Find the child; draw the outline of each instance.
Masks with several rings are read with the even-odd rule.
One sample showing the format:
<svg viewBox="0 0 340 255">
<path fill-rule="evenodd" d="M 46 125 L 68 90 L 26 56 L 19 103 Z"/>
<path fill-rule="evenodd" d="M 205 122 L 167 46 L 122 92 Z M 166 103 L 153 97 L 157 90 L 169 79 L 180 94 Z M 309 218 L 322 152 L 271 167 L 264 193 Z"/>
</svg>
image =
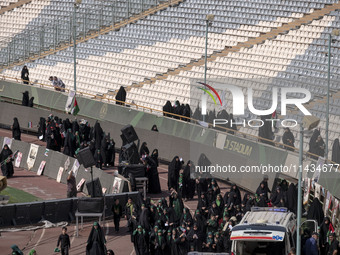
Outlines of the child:
<svg viewBox="0 0 340 255">
<path fill-rule="evenodd" d="M 68 234 L 67 233 L 67 229 L 68 228 L 64 227 L 62 229 L 62 234 L 59 236 L 57 244 L 57 246 L 58 248 L 60 243 L 61 250 L 61 254 L 63 255 L 67 255 L 69 254 L 68 252 L 70 248 L 70 239 Z"/>
</svg>

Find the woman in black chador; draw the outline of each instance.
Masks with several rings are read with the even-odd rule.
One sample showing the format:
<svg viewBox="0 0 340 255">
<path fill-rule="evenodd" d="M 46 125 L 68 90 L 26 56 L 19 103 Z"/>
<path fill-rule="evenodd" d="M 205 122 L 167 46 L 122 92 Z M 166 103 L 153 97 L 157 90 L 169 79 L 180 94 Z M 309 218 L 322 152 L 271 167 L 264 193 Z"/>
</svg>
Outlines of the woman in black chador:
<svg viewBox="0 0 340 255">
<path fill-rule="evenodd" d="M 21 140 L 21 132 L 19 123 L 17 118 L 15 116 L 14 121 L 14 122 L 12 126 L 12 137 L 16 140 Z"/>
<path fill-rule="evenodd" d="M 168 189 L 174 188 L 177 192 L 178 188 L 179 173 L 182 165 L 178 156 L 175 156 L 168 166 Z"/>
<path fill-rule="evenodd" d="M 160 181 L 159 180 L 159 175 L 156 162 L 150 157 L 148 155 L 143 161 L 144 165 L 146 166 L 146 170 L 149 181 L 148 184 L 148 192 L 152 194 L 157 194 L 161 193 Z"/>
<path fill-rule="evenodd" d="M 0 158 L 0 162 L 2 163 L 1 167 L 2 173 L 2 175 L 8 178 L 13 176 L 14 172 L 12 161 L 15 160 L 10 158 L 10 157 L 13 153 L 11 149 L 9 148 L 7 144 L 5 144 L 3 150 L 1 151 Z"/>
<path fill-rule="evenodd" d="M 149 155 L 150 152 L 147 146 L 147 143 L 145 142 L 143 142 L 140 149 L 140 156 L 147 155 Z"/>
<path fill-rule="evenodd" d="M 99 222 L 94 222 L 93 226 L 87 241 L 86 251 L 86 255 L 104 255 L 106 254 L 106 250 L 105 243 L 106 243 L 105 236 L 102 230 L 102 229 L 98 223 Z"/>
<path fill-rule="evenodd" d="M 21 73 L 21 79 L 22 79 L 24 84 L 29 84 L 29 72 L 27 66 L 25 65 L 22 70 Z"/>
<path fill-rule="evenodd" d="M 190 170 L 192 166 L 192 162 L 190 161 L 189 160 L 183 172 L 183 185 L 182 196 L 185 200 L 189 200 L 193 199 L 195 192 L 195 180 L 190 178 Z"/>
</svg>

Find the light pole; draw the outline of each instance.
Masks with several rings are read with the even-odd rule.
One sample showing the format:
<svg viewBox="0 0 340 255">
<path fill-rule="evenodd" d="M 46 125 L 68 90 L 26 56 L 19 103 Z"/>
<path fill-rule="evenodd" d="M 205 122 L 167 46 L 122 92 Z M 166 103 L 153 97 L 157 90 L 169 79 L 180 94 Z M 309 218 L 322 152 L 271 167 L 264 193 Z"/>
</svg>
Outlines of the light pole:
<svg viewBox="0 0 340 255">
<path fill-rule="evenodd" d="M 329 128 L 329 106 L 330 88 L 330 77 L 331 59 L 331 51 L 332 35 L 337 36 L 339 36 L 339 30 L 337 29 L 333 29 L 332 33 L 329 34 L 328 47 L 328 63 L 327 82 L 327 96 L 326 115 L 326 133 L 325 152 L 325 157 L 327 160 L 328 156 L 328 140 L 329 134 L 328 136 Z"/>
<path fill-rule="evenodd" d="M 297 218 L 297 237 L 296 244 L 297 250 L 296 248 L 297 255 L 300 255 L 301 253 L 301 241 L 300 230 L 302 211 L 302 200 L 301 202 L 302 196 L 301 198 L 302 194 L 301 184 L 302 180 L 303 160 L 303 141 L 304 131 L 303 124 L 300 124 L 300 135 L 299 154 L 299 163 L 298 182 L 298 195 Z"/>
<path fill-rule="evenodd" d="M 209 26 L 211 26 L 214 19 L 214 15 L 210 14 L 206 16 L 206 24 L 205 43 L 205 59 L 204 76 L 204 83 L 206 84 L 207 67 L 207 59 L 208 43 L 208 30 Z M 203 122 L 205 122 L 205 115 L 201 115 L 203 116 Z M 206 93 L 205 91 L 204 93 Z"/>
<path fill-rule="evenodd" d="M 80 3 L 81 5 L 82 0 L 75 0 L 74 4 L 73 21 L 73 41 L 74 61 L 74 90 L 76 93 L 76 27 L 77 29 L 76 20 L 76 11 L 79 7 Z"/>
<path fill-rule="evenodd" d="M 300 124 L 300 131 L 299 158 L 299 162 L 298 183 L 298 191 L 297 212 L 297 222 L 296 249 L 297 255 L 301 255 L 301 235 L 300 231 L 302 214 L 302 189 L 301 185 L 302 183 L 303 161 L 303 142 L 305 133 L 304 129 L 305 129 L 309 131 L 318 126 L 320 119 L 316 117 L 310 116 L 305 116 L 303 120 Z"/>
</svg>

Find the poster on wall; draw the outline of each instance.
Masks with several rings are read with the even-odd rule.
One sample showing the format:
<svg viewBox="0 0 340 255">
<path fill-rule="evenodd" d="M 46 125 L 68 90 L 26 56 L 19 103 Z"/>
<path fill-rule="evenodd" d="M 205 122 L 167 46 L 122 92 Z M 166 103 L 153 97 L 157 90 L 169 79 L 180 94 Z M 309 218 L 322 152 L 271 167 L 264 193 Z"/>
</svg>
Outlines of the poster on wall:
<svg viewBox="0 0 340 255">
<path fill-rule="evenodd" d="M 39 169 L 38 167 L 37 175 L 41 175 L 43 171 L 46 164 L 46 161 L 42 161 L 40 164 Z"/>
<path fill-rule="evenodd" d="M 321 193 L 321 186 L 319 184 L 315 183 L 314 184 L 314 197 L 319 199 L 320 201 Z"/>
<path fill-rule="evenodd" d="M 12 138 L 4 137 L 2 148 L 3 148 L 6 143 L 11 150 L 11 147 L 13 139 Z"/>
<path fill-rule="evenodd" d="M 70 159 L 68 156 L 67 159 L 64 164 L 64 170 L 67 171 L 68 171 L 68 169 L 70 165 Z"/>
<path fill-rule="evenodd" d="M 339 201 L 336 199 L 334 199 L 334 202 L 332 212 L 332 222 L 335 226 L 336 222 L 337 219 L 336 218 L 338 213 L 339 207 Z"/>
<path fill-rule="evenodd" d="M 118 177 L 117 177 L 114 179 L 112 192 L 114 194 L 120 193 L 121 187 L 122 179 Z"/>
<path fill-rule="evenodd" d="M 324 214 L 327 215 L 328 215 L 328 211 L 330 206 L 332 197 L 330 192 L 328 191 L 326 191 L 326 199 L 324 203 Z"/>
<path fill-rule="evenodd" d="M 76 177 L 79 169 L 80 165 L 77 159 L 74 161 L 74 163 L 71 170 L 73 172 L 74 176 L 75 177 Z"/>
<path fill-rule="evenodd" d="M 311 181 L 309 178 L 305 178 L 304 183 L 304 192 L 303 203 L 305 206 L 308 202 L 309 196 L 310 195 Z"/>
<path fill-rule="evenodd" d="M 70 90 L 69 91 L 69 92 L 65 107 L 66 114 L 67 113 L 71 113 L 71 112 L 73 105 L 73 101 L 76 93 L 74 92 L 76 91 Z"/>
<path fill-rule="evenodd" d="M 78 184 L 76 188 L 77 188 L 77 191 L 81 191 L 82 187 L 86 180 L 85 178 L 82 178 Z"/>
<path fill-rule="evenodd" d="M 19 168 L 20 166 L 20 165 L 22 158 L 23 154 L 20 152 L 19 151 L 15 160 L 15 167 Z"/>
<path fill-rule="evenodd" d="M 106 194 L 107 189 L 104 187 L 102 187 L 102 193 L 105 194 Z"/>
<path fill-rule="evenodd" d="M 62 174 L 64 170 L 64 168 L 63 167 L 59 167 L 59 169 L 56 181 L 59 183 L 61 182 Z"/>
<path fill-rule="evenodd" d="M 34 165 L 37 155 L 39 146 L 34 144 L 31 144 L 30 149 L 28 155 L 27 162 L 28 170 L 32 169 Z"/>
</svg>

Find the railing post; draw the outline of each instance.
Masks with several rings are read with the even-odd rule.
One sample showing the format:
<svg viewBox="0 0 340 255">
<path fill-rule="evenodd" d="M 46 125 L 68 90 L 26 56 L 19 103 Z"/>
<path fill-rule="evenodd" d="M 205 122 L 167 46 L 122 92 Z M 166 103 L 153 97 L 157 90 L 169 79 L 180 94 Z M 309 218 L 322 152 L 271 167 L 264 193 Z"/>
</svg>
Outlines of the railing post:
<svg viewBox="0 0 340 255">
<path fill-rule="evenodd" d="M 86 19 L 87 21 L 86 17 L 87 15 L 86 14 L 86 10 L 85 10 L 83 18 L 83 38 L 87 37 L 86 36 Z"/>
<path fill-rule="evenodd" d="M 70 16 L 70 21 L 69 26 L 70 24 L 69 29 L 70 27 L 69 32 L 69 44 L 71 44 L 72 40 L 72 36 L 73 32 L 72 34 L 73 27 L 72 16 Z"/>
<path fill-rule="evenodd" d="M 111 23 L 112 27 L 115 25 L 116 18 L 115 13 L 115 5 L 114 7 L 115 2 L 115 0 L 112 4 L 112 8 L 111 15 L 112 25 Z"/>
<path fill-rule="evenodd" d="M 128 0 L 127 4 L 128 3 L 127 13 L 127 17 L 125 18 L 128 18 L 130 14 L 130 0 Z"/>
</svg>

